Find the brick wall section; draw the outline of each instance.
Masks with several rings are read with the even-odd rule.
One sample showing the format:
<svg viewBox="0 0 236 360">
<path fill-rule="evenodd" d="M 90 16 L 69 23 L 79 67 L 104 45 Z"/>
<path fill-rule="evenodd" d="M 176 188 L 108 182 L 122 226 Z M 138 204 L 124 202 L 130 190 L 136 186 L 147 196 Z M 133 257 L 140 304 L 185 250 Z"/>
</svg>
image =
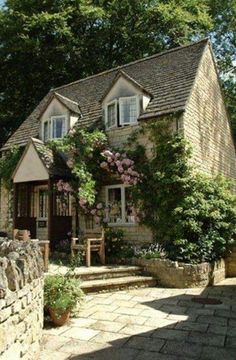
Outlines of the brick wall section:
<svg viewBox="0 0 236 360">
<path fill-rule="evenodd" d="M 0 336 L 0 356 L 1 360 L 38 360 L 40 351 L 40 343 L 42 335 L 43 321 L 43 284 L 42 259 L 37 245 L 26 242 L 23 243 L 15 242 L 2 242 L 0 245 Z"/>
<path fill-rule="evenodd" d="M 208 45 L 205 51 L 200 65 L 194 87 L 185 112 L 183 118 L 184 135 L 190 140 L 193 146 L 193 163 L 199 167 L 199 169 L 209 174 L 221 174 L 236 180 L 236 161 L 235 150 L 229 123 L 220 87 L 211 52 Z"/>
</svg>

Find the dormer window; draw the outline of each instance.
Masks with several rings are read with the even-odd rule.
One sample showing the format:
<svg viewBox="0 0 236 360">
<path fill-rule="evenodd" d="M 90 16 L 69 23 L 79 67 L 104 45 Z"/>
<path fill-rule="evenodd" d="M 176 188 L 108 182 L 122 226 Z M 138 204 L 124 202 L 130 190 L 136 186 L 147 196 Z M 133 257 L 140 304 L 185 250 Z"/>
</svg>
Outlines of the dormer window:
<svg viewBox="0 0 236 360">
<path fill-rule="evenodd" d="M 117 126 L 117 100 L 115 100 L 107 104 L 106 109 L 106 128 L 109 129 Z"/>
<path fill-rule="evenodd" d="M 128 97 L 123 97 L 119 98 L 119 107 L 120 121 L 120 125 L 125 125 L 137 123 L 137 119 L 139 115 L 139 100 L 138 96 L 132 96 Z"/>
<path fill-rule="evenodd" d="M 42 123 L 42 138 L 44 142 L 46 142 L 50 139 L 58 139 L 63 138 L 66 134 L 68 130 L 67 125 L 67 117 L 64 115 L 60 115 L 56 116 L 51 116 L 49 120 L 44 120 Z"/>
<path fill-rule="evenodd" d="M 64 116 L 52 116 L 51 119 L 51 130 L 52 138 L 54 139 L 63 138 L 66 134 L 67 129 L 66 128 L 66 117 Z"/>
<path fill-rule="evenodd" d="M 105 117 L 106 125 L 106 129 L 110 129 L 119 126 L 123 126 L 137 123 L 137 121 L 139 114 L 140 110 L 139 101 L 139 96 L 130 96 L 128 97 L 121 97 L 118 99 L 114 100 L 106 105 Z M 118 107 L 119 109 L 119 117 L 118 114 Z"/>
</svg>

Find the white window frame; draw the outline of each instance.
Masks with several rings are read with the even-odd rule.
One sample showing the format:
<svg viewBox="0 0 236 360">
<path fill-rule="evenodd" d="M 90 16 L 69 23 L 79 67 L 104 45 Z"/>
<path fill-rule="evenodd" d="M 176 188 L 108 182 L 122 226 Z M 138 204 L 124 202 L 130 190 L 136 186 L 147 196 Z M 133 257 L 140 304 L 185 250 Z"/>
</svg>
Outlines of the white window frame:
<svg viewBox="0 0 236 360">
<path fill-rule="evenodd" d="M 115 185 L 109 185 L 105 187 L 105 203 L 107 207 L 109 204 L 109 199 L 108 195 L 109 189 L 117 189 L 117 188 L 121 189 L 121 214 L 122 222 L 118 223 L 111 222 L 107 224 L 110 226 L 133 226 L 138 224 L 135 222 L 126 222 L 125 219 L 125 211 L 126 205 L 125 200 L 126 202 L 125 195 L 125 189 L 130 187 L 127 185 L 121 184 L 117 184 Z"/>
<path fill-rule="evenodd" d="M 138 120 L 138 119 L 140 112 L 139 96 L 137 95 L 134 96 L 122 97 L 119 98 L 119 113 L 120 125 L 123 126 L 132 125 L 137 124 Z M 128 122 L 124 122 L 124 119 L 122 117 L 122 101 L 126 101 L 128 99 L 130 100 L 135 98 L 136 102 L 136 105 L 137 117 L 136 121 Z"/>
<path fill-rule="evenodd" d="M 42 131 L 41 129 L 42 133 L 42 140 L 45 142 L 49 140 L 50 140 L 51 136 L 51 130 L 50 132 L 51 128 L 50 123 L 50 119 L 45 119 L 47 120 L 42 121 Z M 45 123 L 48 123 L 48 138 L 49 139 L 45 140 L 44 133 L 44 129 Z"/>
<path fill-rule="evenodd" d="M 36 191 L 37 196 L 36 201 L 36 215 L 37 221 L 47 221 L 48 219 L 49 214 L 47 214 L 47 217 L 40 217 L 40 197 L 39 195 L 40 191 L 48 191 L 48 190 L 47 186 L 41 185 L 43 186 L 38 186 L 37 189 L 37 193 Z M 47 205 L 47 213 L 49 212 L 48 203 Z M 47 192 L 47 200 L 49 199 L 49 195 Z"/>
<path fill-rule="evenodd" d="M 68 120 L 66 115 L 54 115 L 56 116 L 51 116 L 50 127 L 50 139 L 61 139 L 66 135 L 68 131 L 68 127 L 67 120 Z M 63 136 L 59 138 L 53 137 L 53 124 L 55 119 L 60 119 L 60 118 L 64 119 L 65 123 L 65 132 Z"/>
<path fill-rule="evenodd" d="M 105 111 L 105 125 L 106 129 L 111 129 L 117 127 L 118 123 L 117 104 L 117 99 L 116 99 L 106 104 Z M 108 124 L 108 107 L 111 105 L 115 105 L 115 124 L 109 127 Z"/>
</svg>

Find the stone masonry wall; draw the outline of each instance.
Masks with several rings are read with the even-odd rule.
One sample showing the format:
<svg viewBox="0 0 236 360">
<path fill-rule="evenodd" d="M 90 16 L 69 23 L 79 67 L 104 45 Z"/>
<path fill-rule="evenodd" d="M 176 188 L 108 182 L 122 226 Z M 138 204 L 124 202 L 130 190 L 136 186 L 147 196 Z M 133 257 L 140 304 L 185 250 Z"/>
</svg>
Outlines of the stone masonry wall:
<svg viewBox="0 0 236 360">
<path fill-rule="evenodd" d="M 221 281 L 225 279 L 226 271 L 225 266 L 225 262 L 223 259 L 212 264 L 208 263 L 204 263 L 195 265 L 180 263 L 172 261 L 165 259 L 156 259 L 150 260 L 133 258 L 131 261 L 132 265 L 142 266 L 146 272 L 156 278 L 158 282 L 158 284 L 166 287 L 181 288 L 203 287 L 216 284 Z"/>
<path fill-rule="evenodd" d="M 43 324 L 43 264 L 41 255 L 38 246 L 29 242 L 7 241 L 0 242 L 0 360 L 37 360 L 39 355 Z"/>
<path fill-rule="evenodd" d="M 12 232 L 12 219 L 10 219 L 10 195 L 7 189 L 3 186 L 1 182 L 0 183 L 0 231 L 4 231 L 10 233 Z"/>
<path fill-rule="evenodd" d="M 236 176 L 236 160 L 234 144 L 229 121 L 226 111 L 223 98 L 213 60 L 209 46 L 205 51 L 200 65 L 194 87 L 185 112 L 183 118 L 184 135 L 190 140 L 193 146 L 193 163 L 199 167 L 199 169 L 211 175 L 221 174 L 233 179 L 235 182 Z"/>
</svg>

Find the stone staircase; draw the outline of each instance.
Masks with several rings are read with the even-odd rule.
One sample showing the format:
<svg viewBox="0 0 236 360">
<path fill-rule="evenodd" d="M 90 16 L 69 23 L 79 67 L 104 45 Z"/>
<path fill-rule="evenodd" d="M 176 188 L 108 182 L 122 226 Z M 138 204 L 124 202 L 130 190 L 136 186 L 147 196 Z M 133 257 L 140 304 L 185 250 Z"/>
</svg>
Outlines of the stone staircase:
<svg viewBox="0 0 236 360">
<path fill-rule="evenodd" d="M 121 266 L 117 267 L 106 267 L 101 271 L 97 271 L 95 270 L 91 273 L 84 274 L 80 277 L 82 281 L 81 287 L 85 293 L 90 293 L 95 292 L 128 289 L 126 288 L 143 287 L 156 286 L 156 280 L 152 277 L 144 275 L 142 267 L 130 266 Z"/>
<path fill-rule="evenodd" d="M 134 266 L 128 266 L 108 265 L 106 266 L 102 266 L 82 267 L 76 268 L 75 273 L 77 277 L 81 279 L 81 286 L 82 290 L 86 293 L 101 292 L 106 292 L 114 290 L 121 290 L 131 288 L 155 286 L 157 285 L 156 279 L 150 276 L 144 275 L 142 267 Z M 58 273 L 58 271 L 50 266 L 49 274 Z M 66 271 L 66 268 L 60 267 L 60 271 Z"/>
</svg>

